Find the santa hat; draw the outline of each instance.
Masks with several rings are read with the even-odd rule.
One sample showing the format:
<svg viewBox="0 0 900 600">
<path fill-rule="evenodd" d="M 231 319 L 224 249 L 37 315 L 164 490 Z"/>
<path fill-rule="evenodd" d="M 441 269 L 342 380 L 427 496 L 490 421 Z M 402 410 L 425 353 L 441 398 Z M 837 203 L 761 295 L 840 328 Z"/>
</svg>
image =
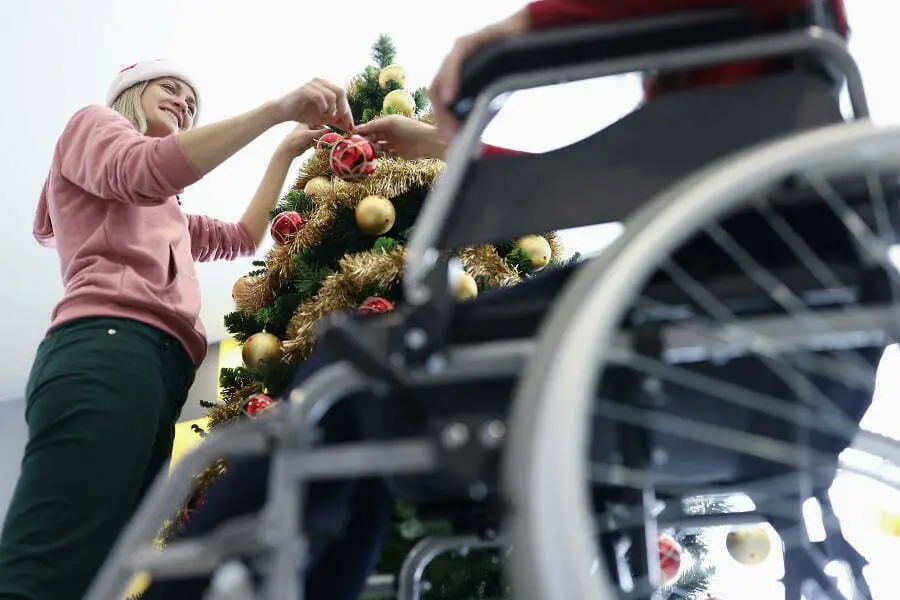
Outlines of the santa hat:
<svg viewBox="0 0 900 600">
<path fill-rule="evenodd" d="M 199 114 L 200 100 L 198 89 L 192 78 L 176 64 L 168 60 L 162 59 L 148 61 L 135 63 L 120 70 L 109 89 L 107 97 L 107 105 L 111 106 L 123 91 L 136 84 L 164 77 L 174 77 L 188 84 L 193 90 L 197 104 L 194 122 Z"/>
</svg>

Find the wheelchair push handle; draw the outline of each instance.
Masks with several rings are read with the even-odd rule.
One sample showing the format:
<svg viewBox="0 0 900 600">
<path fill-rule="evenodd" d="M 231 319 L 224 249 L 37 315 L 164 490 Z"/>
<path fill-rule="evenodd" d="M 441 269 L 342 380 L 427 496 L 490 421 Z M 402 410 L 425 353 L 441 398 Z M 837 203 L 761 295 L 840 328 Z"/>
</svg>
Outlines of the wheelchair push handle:
<svg viewBox="0 0 900 600">
<path fill-rule="evenodd" d="M 834 64 L 849 81 L 853 79 L 855 66 L 849 56 L 838 56 L 834 49 L 810 44 L 808 48 L 778 44 L 779 37 L 816 36 L 812 32 L 820 31 L 842 48 L 843 40 L 833 32 L 833 20 L 812 9 L 784 16 L 786 26 L 774 32 L 763 32 L 747 8 L 733 8 L 688 11 L 610 22 L 601 22 L 536 32 L 496 41 L 462 63 L 458 98 L 447 107 L 461 122 L 470 117 L 479 97 L 488 93 L 494 97 L 497 86 L 506 89 L 525 89 L 520 85 L 503 85 L 508 79 L 527 80 L 533 87 L 562 83 L 594 76 L 608 76 L 637 71 L 703 67 L 735 61 L 807 53 Z M 669 53 L 692 49 L 707 57 L 688 65 L 671 65 L 664 59 Z M 591 67 L 600 63 L 621 65 L 621 69 L 608 69 L 601 75 L 590 75 Z M 728 53 L 728 44 L 750 43 L 757 48 L 748 55 L 736 47 L 734 53 Z M 862 99 L 853 97 L 857 117 L 867 116 Z M 770 52 L 759 43 L 772 40 Z M 852 86 L 851 95 L 859 95 Z"/>
</svg>

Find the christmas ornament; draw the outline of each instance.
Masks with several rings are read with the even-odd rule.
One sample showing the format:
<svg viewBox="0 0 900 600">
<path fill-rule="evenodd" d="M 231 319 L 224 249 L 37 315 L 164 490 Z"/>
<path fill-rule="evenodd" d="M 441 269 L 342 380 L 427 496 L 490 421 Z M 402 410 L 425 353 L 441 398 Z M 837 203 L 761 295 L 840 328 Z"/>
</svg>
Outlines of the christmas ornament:
<svg viewBox="0 0 900 600">
<path fill-rule="evenodd" d="M 317 198 L 324 198 L 330 193 L 334 186 L 328 177 L 321 176 L 317 176 L 310 179 L 306 184 L 303 191 L 307 196 Z"/>
<path fill-rule="evenodd" d="M 248 275 L 237 279 L 232 288 L 232 297 L 235 302 L 238 303 L 249 294 L 255 279 Z"/>
<path fill-rule="evenodd" d="M 257 393 L 250 396 L 243 406 L 243 412 L 250 417 L 255 417 L 268 408 L 272 406 L 275 402 L 271 397 L 263 393 Z"/>
<path fill-rule="evenodd" d="M 333 173 L 341 179 L 352 182 L 359 181 L 363 179 L 374 172 L 376 166 L 375 151 L 371 144 L 364 137 L 357 135 L 352 135 L 347 138 L 337 141 L 331 148 L 329 159 L 329 165 Z"/>
<path fill-rule="evenodd" d="M 292 211 L 285 211 L 278 214 L 271 223 L 270 234 L 277 244 L 282 245 L 288 242 L 295 234 L 301 230 L 304 224 L 303 219 L 299 213 Z"/>
<path fill-rule="evenodd" d="M 392 203 L 386 197 L 379 195 L 371 195 L 362 199 L 357 206 L 355 210 L 355 215 L 356 223 L 363 232 L 369 235 L 382 235 L 390 230 L 394 225 L 396 217 L 396 212 Z"/>
<path fill-rule="evenodd" d="M 474 278 L 459 267 L 451 266 L 449 273 L 449 281 L 451 292 L 456 299 L 462 301 L 478 296 L 478 289 L 477 284 Z"/>
<path fill-rule="evenodd" d="M 521 249 L 529 258 L 534 270 L 538 270 L 546 266 L 549 262 L 552 255 L 552 249 L 547 239 L 539 235 L 530 235 L 520 238 L 517 242 L 517 248 Z"/>
<path fill-rule="evenodd" d="M 661 533 L 658 540 L 658 548 L 661 572 L 667 582 L 676 578 L 679 573 L 682 562 L 682 549 L 679 543 L 673 537 Z"/>
<path fill-rule="evenodd" d="M 386 95 L 383 101 L 383 110 L 392 109 L 397 113 L 409 117 L 414 115 L 416 106 L 413 98 L 409 92 L 403 89 L 399 89 L 390 92 Z"/>
<path fill-rule="evenodd" d="M 280 359 L 282 355 L 282 342 L 278 337 L 266 332 L 260 332 L 249 337 L 244 343 L 242 347 L 242 357 L 245 367 L 252 369 L 258 369 L 263 361 Z"/>
<path fill-rule="evenodd" d="M 318 140 L 316 146 L 317 150 L 322 148 L 329 147 L 341 139 L 343 139 L 341 135 L 335 132 L 325 132 Z"/>
<path fill-rule="evenodd" d="M 377 314 L 391 312 L 394 310 L 394 304 L 383 298 L 377 296 L 373 296 L 364 300 L 359 307 L 357 312 L 360 314 Z"/>
<path fill-rule="evenodd" d="M 900 537 L 900 514 L 889 510 L 882 510 L 878 512 L 877 519 L 877 527 L 883 532 L 894 537 Z"/>
<path fill-rule="evenodd" d="M 386 88 L 391 81 L 398 84 L 402 87 L 404 87 L 406 83 L 406 72 L 400 65 L 392 64 L 381 69 L 378 76 L 378 80 L 380 88 Z"/>
<path fill-rule="evenodd" d="M 749 566 L 760 564 L 767 558 L 771 550 L 771 541 L 767 531 L 761 527 L 743 529 L 729 532 L 726 537 L 726 549 L 735 561 L 741 564 Z"/>
</svg>

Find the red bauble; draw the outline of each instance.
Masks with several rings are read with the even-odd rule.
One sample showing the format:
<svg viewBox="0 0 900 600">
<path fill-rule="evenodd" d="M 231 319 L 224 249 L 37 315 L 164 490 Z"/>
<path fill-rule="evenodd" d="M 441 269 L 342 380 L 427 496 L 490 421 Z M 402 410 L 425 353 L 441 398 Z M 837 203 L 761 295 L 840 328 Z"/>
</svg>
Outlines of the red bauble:
<svg viewBox="0 0 900 600">
<path fill-rule="evenodd" d="M 244 413 L 251 417 L 255 417 L 256 416 L 269 407 L 274 404 L 275 401 L 268 395 L 262 393 L 258 393 L 251 396 L 244 405 L 243 409 Z"/>
<path fill-rule="evenodd" d="M 682 550 L 680 544 L 673 538 L 667 535 L 659 535 L 659 551 L 660 569 L 666 581 L 672 580 L 678 575 L 682 560 Z"/>
<path fill-rule="evenodd" d="M 277 244 L 281 245 L 286 243 L 303 228 L 304 221 L 299 213 L 292 211 L 286 211 L 278 214 L 273 221 L 270 228 L 270 234 Z"/>
<path fill-rule="evenodd" d="M 374 172 L 376 164 L 375 152 L 373 147 L 366 139 L 359 135 L 352 135 L 337 142 L 332 146 L 329 159 L 329 164 L 332 171 L 336 176 L 346 181 L 358 181 L 363 179 Z"/>
<path fill-rule="evenodd" d="M 335 132 L 327 132 L 321 136 L 318 140 L 316 145 L 317 149 L 321 149 L 324 147 L 329 147 L 338 141 L 342 139 L 341 135 Z"/>
<path fill-rule="evenodd" d="M 394 304 L 383 298 L 376 296 L 372 296 L 363 301 L 357 310 L 361 314 L 377 314 L 391 312 L 394 310 Z"/>
</svg>

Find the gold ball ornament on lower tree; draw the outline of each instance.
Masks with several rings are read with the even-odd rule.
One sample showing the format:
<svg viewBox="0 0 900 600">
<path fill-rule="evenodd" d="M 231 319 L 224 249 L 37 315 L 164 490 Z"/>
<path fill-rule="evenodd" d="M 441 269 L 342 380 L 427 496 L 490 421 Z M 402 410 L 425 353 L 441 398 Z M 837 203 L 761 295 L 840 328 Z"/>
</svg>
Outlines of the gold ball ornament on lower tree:
<svg viewBox="0 0 900 600">
<path fill-rule="evenodd" d="M 404 68 L 395 64 L 391 64 L 381 69 L 378 76 L 379 85 L 382 89 L 387 87 L 389 83 L 393 82 L 398 84 L 403 88 L 406 84 L 406 73 Z"/>
<path fill-rule="evenodd" d="M 304 187 L 303 191 L 307 196 L 317 198 L 326 198 L 333 188 L 333 184 L 330 178 L 323 176 L 316 176 L 309 180 Z"/>
<path fill-rule="evenodd" d="M 244 364 L 247 368 L 255 370 L 259 368 L 264 361 L 279 360 L 283 354 L 282 341 L 276 336 L 267 332 L 261 332 L 252 335 L 246 340 L 242 346 L 242 357 Z"/>
<path fill-rule="evenodd" d="M 538 270 L 546 266 L 549 262 L 552 256 L 552 249 L 548 241 L 545 237 L 538 235 L 530 235 L 521 237 L 517 241 L 517 248 L 521 249 L 529 258 L 533 269 Z"/>
<path fill-rule="evenodd" d="M 394 205 L 386 197 L 379 195 L 371 195 L 362 199 L 355 209 L 355 219 L 358 226 L 365 234 L 377 236 L 385 234 L 394 226 L 396 218 L 396 211 Z"/>
<path fill-rule="evenodd" d="M 751 566 L 758 565 L 765 561 L 771 551 L 772 543 L 768 531 L 760 526 L 755 528 L 741 529 L 729 532 L 726 537 L 726 549 L 733 559 L 742 565 Z"/>
<path fill-rule="evenodd" d="M 410 93 L 402 89 L 389 92 L 385 97 L 383 101 L 383 109 L 392 109 L 397 113 L 409 117 L 413 116 L 416 108 L 415 101 Z"/>
<path fill-rule="evenodd" d="M 453 297 L 460 301 L 464 301 L 478 296 L 478 288 L 477 283 L 473 277 L 460 268 L 451 267 L 449 274 L 449 284 Z"/>
</svg>

